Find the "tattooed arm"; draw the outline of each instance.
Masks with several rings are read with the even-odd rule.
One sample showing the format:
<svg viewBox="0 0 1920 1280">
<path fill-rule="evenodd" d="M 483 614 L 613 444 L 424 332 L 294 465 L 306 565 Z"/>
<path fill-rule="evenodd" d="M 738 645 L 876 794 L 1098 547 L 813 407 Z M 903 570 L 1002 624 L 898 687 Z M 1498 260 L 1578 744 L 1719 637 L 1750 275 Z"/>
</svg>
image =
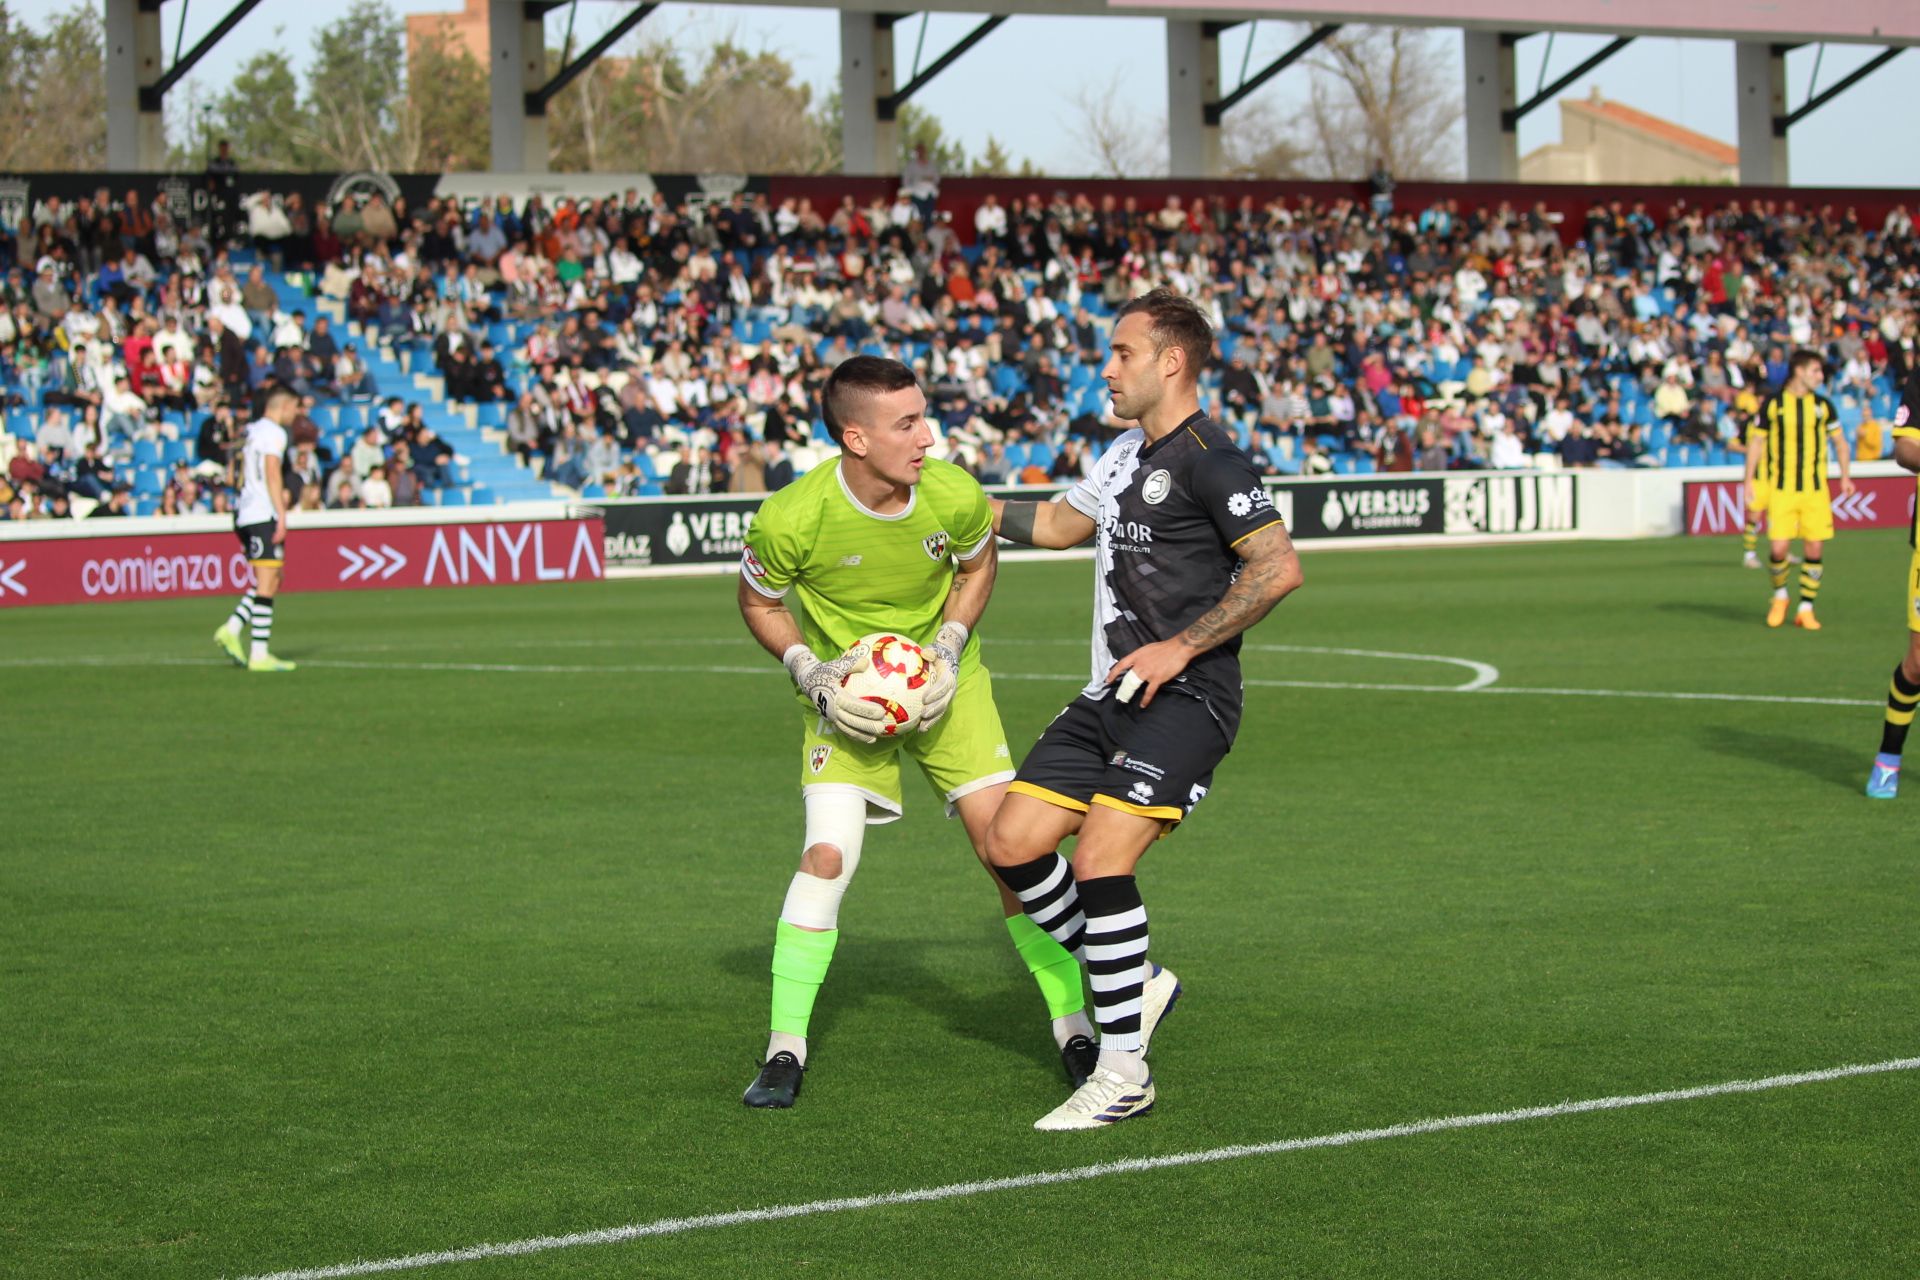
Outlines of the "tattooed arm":
<svg viewBox="0 0 1920 1280">
<path fill-rule="evenodd" d="M 1243 561 L 1240 572 L 1221 600 L 1176 637 L 1139 648 L 1118 661 L 1106 677 L 1109 684 L 1130 670 L 1145 683 L 1139 705 L 1146 707 L 1159 688 L 1182 672 L 1194 657 L 1227 641 L 1257 624 L 1279 601 L 1303 584 L 1303 577 L 1296 551 L 1283 524 L 1277 520 L 1234 544 Z"/>
</svg>

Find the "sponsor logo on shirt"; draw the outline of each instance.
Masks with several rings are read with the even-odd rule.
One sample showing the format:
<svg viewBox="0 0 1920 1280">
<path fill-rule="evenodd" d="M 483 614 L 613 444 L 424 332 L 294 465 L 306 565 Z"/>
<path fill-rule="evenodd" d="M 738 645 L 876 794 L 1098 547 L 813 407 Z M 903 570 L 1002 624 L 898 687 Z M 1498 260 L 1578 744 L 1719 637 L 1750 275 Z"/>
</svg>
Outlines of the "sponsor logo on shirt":
<svg viewBox="0 0 1920 1280">
<path fill-rule="evenodd" d="M 1154 536 L 1152 526 L 1142 522 L 1121 520 L 1114 511 L 1103 512 L 1103 530 L 1112 550 L 1150 554 Z"/>
<path fill-rule="evenodd" d="M 1172 485 L 1172 477 L 1167 469 L 1160 469 L 1153 472 L 1146 478 L 1141 491 L 1143 500 L 1150 505 L 1156 505 L 1162 502 L 1170 493 Z"/>
<path fill-rule="evenodd" d="M 946 558 L 949 542 L 949 535 L 946 531 L 942 530 L 923 539 L 923 547 L 931 559 L 938 561 Z"/>
<path fill-rule="evenodd" d="M 838 563 L 842 567 L 852 567 L 860 565 L 862 561 L 862 555 L 858 554 L 850 554 L 841 557 Z"/>
<path fill-rule="evenodd" d="M 817 776 L 822 772 L 831 754 L 832 748 L 828 745 L 820 744 L 811 748 L 808 762 L 812 773 Z"/>
<path fill-rule="evenodd" d="M 1257 487 L 1248 491 L 1232 494 L 1228 499 L 1228 512 L 1236 518 L 1243 518 L 1262 508 L 1271 510 L 1273 505 L 1271 494 L 1263 487 Z"/>
</svg>

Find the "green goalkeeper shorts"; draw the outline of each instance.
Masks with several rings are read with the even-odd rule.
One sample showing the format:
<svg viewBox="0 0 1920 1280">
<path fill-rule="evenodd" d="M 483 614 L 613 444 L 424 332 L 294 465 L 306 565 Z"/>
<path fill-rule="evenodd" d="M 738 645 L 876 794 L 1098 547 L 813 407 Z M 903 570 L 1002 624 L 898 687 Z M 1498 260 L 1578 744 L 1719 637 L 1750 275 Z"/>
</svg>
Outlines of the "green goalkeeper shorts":
<svg viewBox="0 0 1920 1280">
<path fill-rule="evenodd" d="M 897 821 L 903 811 L 901 773 L 903 758 L 910 756 L 953 817 L 955 801 L 975 791 L 1012 780 L 1015 775 L 1006 738 L 992 694 L 990 672 L 978 664 L 963 674 L 946 714 L 927 733 L 914 732 L 901 739 L 864 744 L 822 728 L 818 714 L 809 707 L 805 718 L 801 761 L 803 794 L 828 790 L 851 790 L 867 800 L 869 824 Z"/>
</svg>

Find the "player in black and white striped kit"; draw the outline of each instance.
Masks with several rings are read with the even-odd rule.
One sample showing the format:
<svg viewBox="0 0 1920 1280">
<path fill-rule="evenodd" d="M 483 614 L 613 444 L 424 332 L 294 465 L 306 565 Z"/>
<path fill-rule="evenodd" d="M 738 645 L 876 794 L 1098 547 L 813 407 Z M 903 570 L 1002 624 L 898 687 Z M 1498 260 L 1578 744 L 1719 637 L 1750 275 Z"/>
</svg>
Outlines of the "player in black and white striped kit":
<svg viewBox="0 0 1920 1280">
<path fill-rule="evenodd" d="M 1133 873 L 1140 858 L 1204 797 L 1241 724 L 1240 635 L 1303 581 L 1288 533 L 1250 459 L 1199 409 L 1198 376 L 1213 348 L 1212 329 L 1197 305 L 1163 288 L 1128 303 L 1119 313 L 1104 376 L 1118 417 L 1139 423 L 1105 452 L 1093 474 L 1055 503 L 995 502 L 995 529 L 1010 541 L 1063 549 L 1097 536 L 1091 680 L 1029 751 L 988 833 L 987 856 L 1037 924 L 1084 959 L 1101 1036 L 1099 1066 L 1065 1103 L 1035 1123 L 1042 1131 L 1096 1128 L 1148 1112 L 1157 1095 L 1145 1058 L 1155 1027 L 1181 991 L 1172 973 L 1148 961 L 1148 916 Z M 1071 865 L 1057 853 L 1063 839 L 1079 835 Z"/>
<path fill-rule="evenodd" d="M 288 494 L 282 476 L 290 429 L 300 413 L 301 399 L 289 389 L 277 386 L 267 394 L 261 417 L 247 426 L 242 463 L 242 486 L 235 517 L 235 530 L 255 577 L 255 584 L 213 636 L 216 643 L 234 663 L 254 672 L 288 672 L 297 666 L 269 652 L 275 600 L 283 571 L 287 528 Z M 241 650 L 241 630 L 251 627 L 251 652 Z"/>
</svg>

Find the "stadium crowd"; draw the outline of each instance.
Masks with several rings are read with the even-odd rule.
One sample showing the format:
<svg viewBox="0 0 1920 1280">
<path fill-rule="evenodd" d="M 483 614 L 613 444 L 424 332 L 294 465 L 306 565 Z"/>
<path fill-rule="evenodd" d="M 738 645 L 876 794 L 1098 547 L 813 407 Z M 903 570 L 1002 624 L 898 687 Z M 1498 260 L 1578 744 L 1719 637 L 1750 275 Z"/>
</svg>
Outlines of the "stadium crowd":
<svg viewBox="0 0 1920 1280">
<path fill-rule="evenodd" d="M 689 207 L 635 191 L 614 199 L 393 203 L 376 196 L 312 211 L 297 197 L 255 199 L 230 241 L 170 209 L 167 196 L 44 200 L 0 236 L 0 390 L 13 443 L 0 502 L 5 517 L 226 510 L 237 430 L 262 386 L 284 382 L 311 401 L 287 471 L 301 507 L 407 505 L 457 482 L 458 457 L 415 402 L 385 398 L 363 346 L 393 347 L 434 366 L 451 401 L 472 403 L 506 448 L 550 480 L 591 495 L 776 489 L 819 456 L 818 389 L 836 362 L 860 350 L 900 357 L 921 371 L 946 454 L 988 482 L 1051 482 L 1079 476 L 1113 428 L 1098 375 L 1111 310 L 1132 295 L 1166 284 L 1203 301 L 1220 337 L 1204 386 L 1214 409 L 1270 473 L 1724 462 L 1795 347 L 1821 351 L 1854 448 L 1878 458 L 1893 388 L 1916 358 L 1920 241 L 1904 208 L 1869 227 L 1848 210 L 1690 196 L 1660 210 L 1609 200 L 1572 225 L 1535 206 L 1393 208 L 1391 201 L 1140 199 L 1061 190 L 980 204 L 967 237 L 922 189 L 903 189 L 895 200 L 827 206 L 746 194 Z M 368 405 L 352 445 L 313 424 L 322 404 Z M 274 278 L 304 288 L 311 307 L 288 309 Z"/>
</svg>

